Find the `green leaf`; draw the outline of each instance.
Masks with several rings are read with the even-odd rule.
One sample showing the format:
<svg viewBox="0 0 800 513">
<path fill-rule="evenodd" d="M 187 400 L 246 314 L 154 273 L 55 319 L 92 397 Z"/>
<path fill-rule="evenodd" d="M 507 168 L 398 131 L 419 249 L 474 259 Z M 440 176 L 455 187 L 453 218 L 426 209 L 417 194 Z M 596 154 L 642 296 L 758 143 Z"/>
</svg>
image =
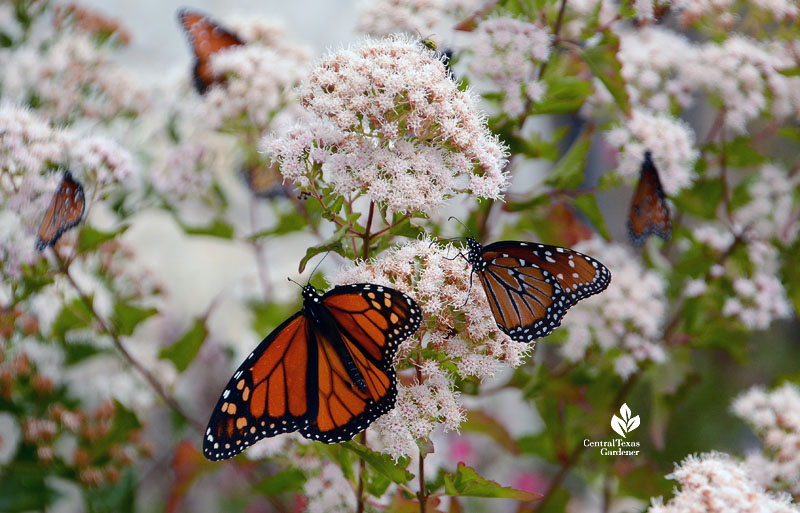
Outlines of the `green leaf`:
<svg viewBox="0 0 800 513">
<path fill-rule="evenodd" d="M 126 469 L 118 482 L 101 486 L 97 488 L 88 487 L 84 489 L 88 509 L 88 513 L 132 513 L 135 511 L 137 482 L 134 473 L 131 469 Z"/>
<path fill-rule="evenodd" d="M 255 489 L 260 493 L 271 496 L 276 496 L 282 493 L 300 491 L 306 481 L 306 477 L 301 470 L 294 468 L 288 468 L 264 479 L 255 485 Z"/>
<path fill-rule="evenodd" d="M 342 447 L 354 453 L 360 458 L 364 460 L 372 469 L 388 478 L 395 483 L 402 484 L 411 480 L 414 476 L 404 468 L 409 464 L 408 458 L 402 458 L 396 463 L 387 455 L 375 452 L 363 446 L 350 441 L 342 444 Z"/>
<path fill-rule="evenodd" d="M 767 158 L 760 152 L 751 146 L 752 138 L 740 136 L 725 144 L 727 164 L 732 167 L 750 167 L 757 166 L 766 162 Z"/>
<path fill-rule="evenodd" d="M 223 220 L 219 219 L 216 219 L 208 225 L 199 227 L 190 226 L 178 221 L 178 223 L 186 235 L 203 235 L 226 239 L 232 239 L 234 235 L 234 228 Z"/>
<path fill-rule="evenodd" d="M 520 501 L 532 501 L 541 498 L 540 494 L 529 492 L 508 487 L 504 487 L 494 481 L 488 480 L 478 475 L 476 471 L 460 462 L 458 466 L 455 474 L 445 474 L 444 479 L 445 490 L 448 495 L 457 496 L 487 497 L 496 498 L 508 498 Z"/>
<path fill-rule="evenodd" d="M 579 52 L 582 58 L 594 75 L 603 83 L 610 93 L 618 106 L 626 115 L 630 114 L 631 108 L 629 98 L 621 72 L 622 67 L 617 57 L 620 45 L 619 38 L 609 30 L 605 30 L 600 44 L 583 49 Z"/>
<path fill-rule="evenodd" d="M 491 416 L 479 410 L 468 410 L 465 419 L 460 428 L 463 431 L 483 434 L 492 439 L 509 452 L 515 455 L 519 454 L 519 449 L 514 439 L 503 425 Z"/>
<path fill-rule="evenodd" d="M 49 505 L 58 498 L 58 492 L 47 485 L 46 481 L 47 473 L 43 472 L 40 468 L 27 465 L 15 465 L 7 466 L 0 475 L 0 511 L 7 513 L 12 513 L 32 511 L 45 511 Z"/>
<path fill-rule="evenodd" d="M 51 327 L 51 333 L 53 337 L 60 340 L 64 340 L 67 333 L 72 330 L 85 328 L 89 326 L 93 317 L 91 312 L 84 302 L 80 299 L 76 299 L 71 302 L 64 305 L 53 323 Z"/>
<path fill-rule="evenodd" d="M 546 180 L 547 184 L 559 189 L 570 189 L 579 187 L 584 182 L 584 171 L 586 164 L 587 154 L 591 144 L 591 131 L 588 131 L 583 134 L 575 141 L 567 152 L 559 161 Z"/>
<path fill-rule="evenodd" d="M 120 335 L 127 336 L 131 335 L 139 324 L 148 318 L 158 313 L 158 310 L 154 308 L 143 308 L 123 303 L 117 303 L 114 307 L 113 321 L 118 330 Z"/>
<path fill-rule="evenodd" d="M 505 211 L 514 212 L 530 209 L 548 204 L 550 201 L 550 196 L 546 194 L 539 194 L 527 200 L 518 202 L 510 202 L 505 205 Z"/>
<path fill-rule="evenodd" d="M 426 232 L 420 227 L 413 225 L 410 218 L 402 221 L 388 230 L 388 234 L 395 236 L 401 236 L 416 240 L 420 235 Z"/>
<path fill-rule="evenodd" d="M 298 271 L 302 273 L 310 259 L 319 254 L 324 253 L 329 251 L 333 251 L 343 256 L 347 257 L 346 252 L 341 242 L 352 225 L 346 224 L 338 229 L 327 241 L 320 245 L 310 247 L 307 251 L 305 255 L 301 260 L 298 267 Z"/>
<path fill-rule="evenodd" d="M 116 400 L 114 402 L 114 420 L 110 431 L 103 437 L 93 442 L 88 448 L 90 453 L 94 459 L 105 457 L 111 446 L 124 442 L 128 440 L 132 432 L 141 428 L 141 424 L 134 413 Z"/>
<path fill-rule="evenodd" d="M 304 218 L 293 211 L 292 213 L 288 213 L 280 217 L 277 224 L 273 227 L 251 235 L 247 239 L 250 241 L 254 241 L 266 237 L 276 235 L 282 235 L 301 230 L 306 224 Z"/>
<path fill-rule="evenodd" d="M 128 226 L 124 226 L 117 230 L 109 232 L 100 231 L 87 225 L 82 228 L 80 232 L 78 244 L 78 253 L 84 253 L 95 249 L 104 243 L 115 238 L 125 232 L 128 228 Z"/>
<path fill-rule="evenodd" d="M 532 115 L 547 114 L 568 114 L 576 112 L 583 104 L 588 96 L 593 92 L 591 83 L 573 76 L 557 74 L 548 73 L 545 80 L 547 87 L 543 98 L 532 106 L 528 113 Z"/>
<path fill-rule="evenodd" d="M 191 362 L 192 362 L 206 338 L 208 333 L 204 319 L 198 318 L 194 322 L 190 328 L 172 345 L 162 349 L 159 353 L 159 357 L 171 361 L 179 372 L 184 372 Z"/>
<path fill-rule="evenodd" d="M 102 352 L 106 352 L 106 349 L 101 349 L 90 343 L 77 343 L 69 342 L 63 344 L 63 347 L 65 355 L 65 359 L 64 363 L 68 366 L 73 365 Z"/>
<path fill-rule="evenodd" d="M 573 202 L 574 206 L 582 212 L 590 221 L 598 231 L 606 240 L 610 240 L 611 238 L 602 213 L 599 207 L 597 200 L 596 195 L 592 194 L 585 194 L 574 198 Z"/>
<path fill-rule="evenodd" d="M 682 190 L 679 194 L 671 198 L 675 204 L 678 210 L 706 219 L 715 219 L 718 206 L 724 195 L 722 183 L 719 179 L 697 180 L 691 188 Z"/>
</svg>

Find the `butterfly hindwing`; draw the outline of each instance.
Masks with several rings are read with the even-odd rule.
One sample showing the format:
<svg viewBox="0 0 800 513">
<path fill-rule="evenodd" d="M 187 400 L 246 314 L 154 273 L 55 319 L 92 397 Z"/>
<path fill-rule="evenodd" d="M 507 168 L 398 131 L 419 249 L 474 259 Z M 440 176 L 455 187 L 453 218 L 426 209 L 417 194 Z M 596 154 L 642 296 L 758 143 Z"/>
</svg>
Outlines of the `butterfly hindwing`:
<svg viewBox="0 0 800 513">
<path fill-rule="evenodd" d="M 195 87 L 200 94 L 204 94 L 212 85 L 221 81 L 221 77 L 215 76 L 211 68 L 211 56 L 219 51 L 236 46 L 244 45 L 245 43 L 239 36 L 221 26 L 206 15 L 199 12 L 184 9 L 178 12 L 178 19 L 188 38 L 195 57 L 193 69 L 193 78 Z"/>
<path fill-rule="evenodd" d="M 212 414 L 204 441 L 204 453 L 208 459 L 217 460 L 232 457 L 262 438 L 299 430 L 305 437 L 327 443 L 347 441 L 394 406 L 397 392 L 393 358 L 400 344 L 419 328 L 421 313 L 416 303 L 403 293 L 390 288 L 372 284 L 337 286 L 321 297 L 312 286 L 304 287 L 304 308 L 267 336 L 239 367 L 227 385 Z"/>
<path fill-rule="evenodd" d="M 514 340 L 528 342 L 547 335 L 560 325 L 562 319 L 568 309 L 580 300 L 604 290 L 610 281 L 610 273 L 604 265 L 591 257 L 567 248 L 534 243 L 513 241 L 501 241 L 483 247 L 470 238 L 470 260 L 474 271 L 478 273 L 498 327 Z"/>
<path fill-rule="evenodd" d="M 632 199 L 627 225 L 630 241 L 636 246 L 642 246 L 649 235 L 656 235 L 665 240 L 669 239 L 671 232 L 671 226 L 670 213 L 657 170 L 648 151 L 641 168 L 640 178 Z"/>
<path fill-rule="evenodd" d="M 232 457 L 262 438 L 297 430 L 315 419 L 318 411 L 317 380 L 317 345 L 307 343 L 311 334 L 311 325 L 302 313 L 298 312 L 267 336 L 239 367 L 226 386 L 211 416 L 204 440 L 204 454 L 208 459 L 217 460 Z"/>
<path fill-rule="evenodd" d="M 85 206 L 85 195 L 82 185 L 74 179 L 69 171 L 65 171 L 63 178 L 53 196 L 40 226 L 36 242 L 36 249 L 40 251 L 55 244 L 62 234 L 79 223 L 83 217 Z"/>
<path fill-rule="evenodd" d="M 397 391 L 395 370 L 392 361 L 400 343 L 417 330 L 421 321 L 421 313 L 415 302 L 406 295 L 388 287 L 370 284 L 358 284 L 337 287 L 323 296 L 322 303 L 335 321 L 340 339 L 338 343 L 322 333 L 315 338 L 319 348 L 319 412 L 316 421 L 301 429 L 301 433 L 308 438 L 330 443 L 348 440 L 394 406 Z M 333 346 L 340 342 L 354 364 L 360 379 L 355 380 Z"/>
</svg>

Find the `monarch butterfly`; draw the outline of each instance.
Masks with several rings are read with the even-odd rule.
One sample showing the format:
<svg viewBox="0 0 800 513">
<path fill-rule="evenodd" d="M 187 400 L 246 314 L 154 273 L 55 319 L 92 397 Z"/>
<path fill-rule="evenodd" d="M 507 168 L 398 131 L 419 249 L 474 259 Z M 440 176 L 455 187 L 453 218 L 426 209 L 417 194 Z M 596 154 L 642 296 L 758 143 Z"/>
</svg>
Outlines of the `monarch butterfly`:
<svg viewBox="0 0 800 513">
<path fill-rule="evenodd" d="M 207 459 L 214 460 L 230 458 L 262 438 L 297 430 L 307 438 L 327 443 L 347 441 L 394 406 L 396 395 L 396 377 L 392 359 L 402 341 L 417 331 L 421 321 L 421 312 L 415 301 L 399 291 L 374 284 L 354 284 L 336 287 L 321 296 L 311 284 L 303 288 L 303 308 L 265 338 L 239 367 L 225 388 L 212 413 L 204 438 L 203 451 Z"/>
<path fill-rule="evenodd" d="M 502 241 L 483 246 L 472 237 L 467 239 L 469 251 L 466 258 L 472 267 L 471 274 L 478 273 L 496 322 L 499 328 L 514 340 L 527 342 L 548 335 L 559 326 L 566 311 L 580 300 L 603 291 L 610 284 L 611 274 L 605 266 L 595 259 L 571 249 L 535 243 L 511 241 Z"/>
<path fill-rule="evenodd" d="M 652 160 L 651 153 L 647 150 L 640 172 L 640 178 L 632 200 L 627 223 L 629 237 L 633 245 L 638 246 L 643 245 L 649 235 L 654 234 L 666 240 L 670 237 L 671 229 L 670 213 L 657 170 Z"/>
<path fill-rule="evenodd" d="M 199 94 L 203 94 L 213 85 L 223 81 L 223 77 L 217 76 L 213 74 L 210 63 L 212 55 L 219 51 L 236 46 L 244 45 L 245 41 L 232 32 L 226 29 L 204 14 L 199 12 L 181 8 L 178 12 L 178 19 L 188 38 L 195 57 L 193 68 L 193 77 L 194 85 Z"/>
<path fill-rule="evenodd" d="M 69 171 L 65 171 L 61 182 L 53 196 L 40 226 L 35 246 L 38 251 L 43 251 L 46 247 L 54 245 L 64 232 L 75 226 L 81 221 L 85 208 L 85 199 L 84 190 L 81 184 L 75 180 Z"/>
</svg>

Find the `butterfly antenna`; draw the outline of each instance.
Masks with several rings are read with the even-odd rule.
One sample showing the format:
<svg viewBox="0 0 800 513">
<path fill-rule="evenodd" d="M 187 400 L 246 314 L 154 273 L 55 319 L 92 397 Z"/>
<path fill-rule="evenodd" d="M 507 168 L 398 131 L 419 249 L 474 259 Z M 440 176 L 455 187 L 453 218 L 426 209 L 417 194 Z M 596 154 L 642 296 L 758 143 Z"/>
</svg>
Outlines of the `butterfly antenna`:
<svg viewBox="0 0 800 513">
<path fill-rule="evenodd" d="M 303 285 L 300 284 L 294 280 L 290 278 L 287 278 L 289 282 L 291 282 L 297 285 L 302 288 L 303 288 Z"/>
<path fill-rule="evenodd" d="M 471 229 L 462 222 L 457 218 L 454 216 L 449 216 L 448 221 L 454 220 L 467 230 L 466 231 L 470 234 L 470 236 L 474 236 Z"/>
<path fill-rule="evenodd" d="M 327 252 L 326 252 L 322 259 L 318 262 L 312 271 L 308 281 L 310 282 L 311 279 L 318 268 L 321 264 L 327 257 L 330 253 L 330 251 L 329 251 Z"/>
</svg>

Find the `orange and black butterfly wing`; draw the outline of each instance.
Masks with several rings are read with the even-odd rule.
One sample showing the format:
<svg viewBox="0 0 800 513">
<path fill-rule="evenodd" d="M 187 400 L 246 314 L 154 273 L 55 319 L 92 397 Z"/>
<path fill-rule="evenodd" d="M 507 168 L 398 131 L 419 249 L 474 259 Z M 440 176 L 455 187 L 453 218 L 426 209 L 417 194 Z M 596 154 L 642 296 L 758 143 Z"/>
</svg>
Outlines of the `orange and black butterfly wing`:
<svg viewBox="0 0 800 513">
<path fill-rule="evenodd" d="M 670 213 L 657 170 L 648 151 L 642 165 L 640 173 L 640 178 L 632 200 L 627 223 L 630 241 L 636 246 L 642 246 L 649 235 L 655 234 L 665 240 L 670 237 L 671 231 Z"/>
<path fill-rule="evenodd" d="M 55 244 L 62 234 L 79 223 L 83 216 L 85 208 L 85 197 L 82 185 L 73 178 L 70 172 L 66 171 L 59 186 L 53 196 L 40 226 L 36 242 L 36 249 L 40 251 Z"/>
<path fill-rule="evenodd" d="M 239 367 L 225 388 L 214 409 L 204 436 L 203 452 L 207 459 L 216 460 L 229 458 L 239 453 L 262 438 L 297 430 L 311 423 L 317 417 L 318 403 L 317 345 L 312 343 L 311 322 L 299 311 L 267 336 Z"/>
<path fill-rule="evenodd" d="M 390 288 L 371 284 L 357 284 L 336 287 L 323 296 L 323 305 L 335 322 L 337 334 L 314 333 L 318 349 L 319 411 L 316 420 L 299 431 L 308 438 L 327 443 L 335 443 L 349 440 L 379 417 L 394 407 L 397 392 L 395 370 L 392 360 L 400 344 L 418 329 L 422 318 L 418 305 L 405 294 Z M 361 379 L 356 381 L 340 356 L 342 349 L 351 358 Z"/>
<path fill-rule="evenodd" d="M 498 326 L 514 340 L 527 342 L 547 335 L 560 325 L 562 319 L 568 309 L 580 300 L 602 291 L 609 285 L 611 274 L 604 265 L 591 257 L 567 248 L 526 242 L 501 241 L 482 248 L 481 257 L 485 264 L 478 271 Z"/>
<path fill-rule="evenodd" d="M 179 21 L 189 39 L 195 58 L 193 70 L 193 78 L 195 87 L 200 94 L 204 94 L 213 84 L 220 82 L 220 77 L 214 75 L 211 68 L 211 56 L 218 51 L 228 48 L 245 44 L 245 42 L 232 32 L 224 28 L 204 14 L 194 11 L 184 9 L 178 12 Z"/>
</svg>

